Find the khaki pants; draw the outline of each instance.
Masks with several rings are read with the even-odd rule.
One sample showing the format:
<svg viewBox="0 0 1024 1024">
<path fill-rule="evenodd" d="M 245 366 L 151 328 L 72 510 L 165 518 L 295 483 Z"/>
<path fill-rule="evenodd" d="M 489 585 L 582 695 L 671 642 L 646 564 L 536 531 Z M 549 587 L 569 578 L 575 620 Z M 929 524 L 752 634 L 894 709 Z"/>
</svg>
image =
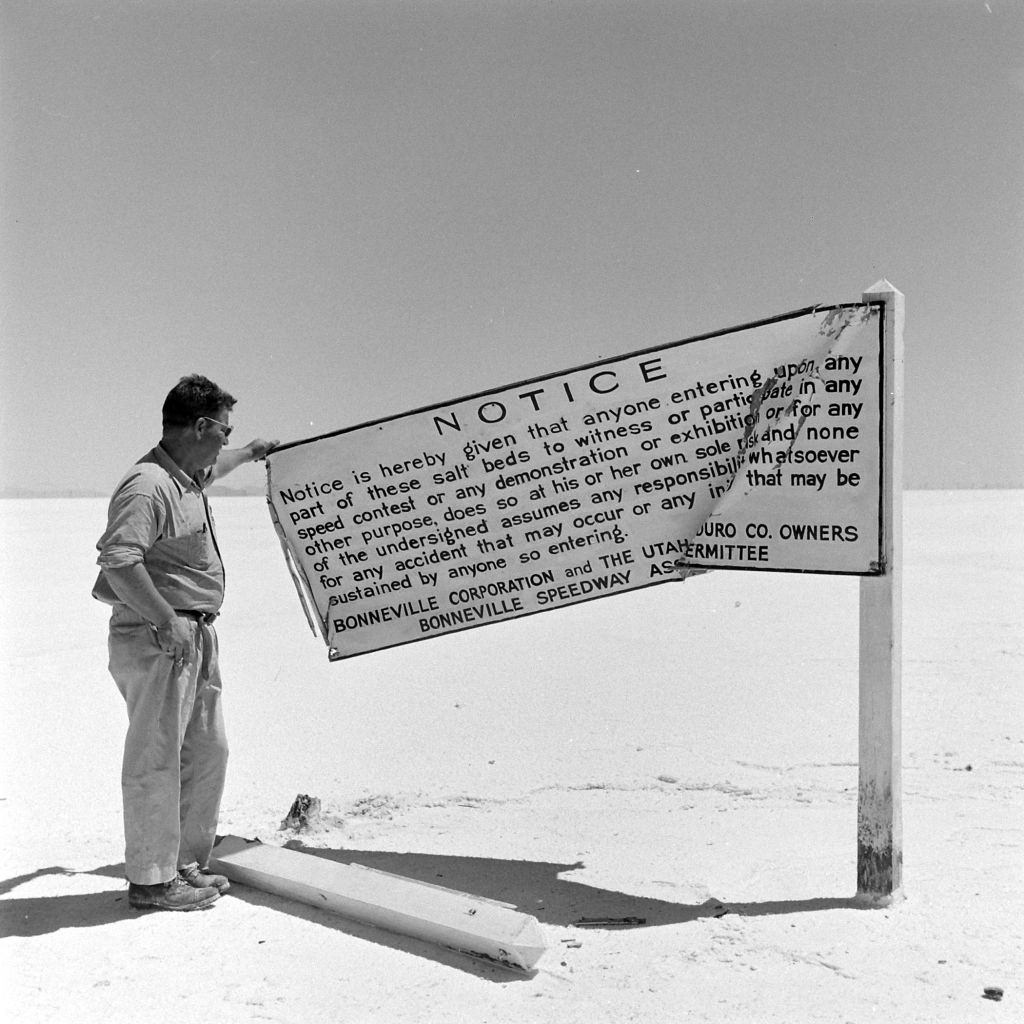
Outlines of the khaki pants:
<svg viewBox="0 0 1024 1024">
<path fill-rule="evenodd" d="M 216 634 L 212 626 L 186 617 L 195 643 L 189 663 L 179 668 L 158 646 L 153 628 L 125 606 L 117 605 L 112 614 L 109 636 L 110 672 L 126 702 L 129 722 L 124 751 L 122 776 L 125 840 L 125 874 L 132 883 L 153 884 L 174 879 L 178 868 L 194 862 L 205 868 L 213 846 L 226 772 L 228 752 L 221 707 L 221 683 L 218 666 Z"/>
</svg>

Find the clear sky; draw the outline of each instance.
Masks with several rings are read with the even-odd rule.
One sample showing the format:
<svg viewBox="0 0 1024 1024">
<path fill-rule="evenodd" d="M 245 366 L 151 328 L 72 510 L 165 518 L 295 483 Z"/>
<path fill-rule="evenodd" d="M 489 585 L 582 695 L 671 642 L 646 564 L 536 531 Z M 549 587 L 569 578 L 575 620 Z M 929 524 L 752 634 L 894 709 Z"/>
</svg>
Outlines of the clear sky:
<svg viewBox="0 0 1024 1024">
<path fill-rule="evenodd" d="M 721 0 L 0 0 L 0 254 L 2 318 L 1 482 L 7 486 L 110 491 L 125 468 L 157 440 L 162 397 L 183 373 L 202 372 L 238 396 L 237 435 L 298 439 L 584 363 L 818 303 L 852 301 L 883 275 L 906 294 L 906 481 L 908 486 L 1024 486 L 1024 6 L 1019 1 Z M 245 467 L 235 481 L 259 483 L 258 467 Z"/>
</svg>

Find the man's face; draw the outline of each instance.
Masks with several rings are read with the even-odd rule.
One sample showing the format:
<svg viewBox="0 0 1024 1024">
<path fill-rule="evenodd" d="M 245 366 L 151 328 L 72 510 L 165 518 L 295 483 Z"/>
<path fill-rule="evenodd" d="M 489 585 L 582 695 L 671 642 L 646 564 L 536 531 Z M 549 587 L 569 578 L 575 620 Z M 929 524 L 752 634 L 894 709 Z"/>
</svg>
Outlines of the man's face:
<svg viewBox="0 0 1024 1024">
<path fill-rule="evenodd" d="M 214 465 L 221 451 L 226 445 L 233 428 L 230 425 L 230 410 L 222 407 L 217 412 L 215 416 L 200 417 L 196 424 L 200 432 L 199 450 L 197 454 L 200 458 L 202 467 L 206 468 Z"/>
</svg>

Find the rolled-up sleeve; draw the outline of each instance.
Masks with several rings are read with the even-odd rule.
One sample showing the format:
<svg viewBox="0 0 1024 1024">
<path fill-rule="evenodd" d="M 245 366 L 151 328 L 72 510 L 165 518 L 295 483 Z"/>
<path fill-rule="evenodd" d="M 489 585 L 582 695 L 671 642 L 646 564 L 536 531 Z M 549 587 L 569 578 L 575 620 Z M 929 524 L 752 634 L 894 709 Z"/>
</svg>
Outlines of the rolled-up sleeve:
<svg viewBox="0 0 1024 1024">
<path fill-rule="evenodd" d="M 160 536 L 162 528 L 159 512 L 159 503 L 155 499 L 151 482 L 140 474 L 124 480 L 110 501 L 107 529 L 97 543 L 98 554 L 97 563 L 103 569 L 128 567 L 143 561 L 147 553 Z"/>
</svg>

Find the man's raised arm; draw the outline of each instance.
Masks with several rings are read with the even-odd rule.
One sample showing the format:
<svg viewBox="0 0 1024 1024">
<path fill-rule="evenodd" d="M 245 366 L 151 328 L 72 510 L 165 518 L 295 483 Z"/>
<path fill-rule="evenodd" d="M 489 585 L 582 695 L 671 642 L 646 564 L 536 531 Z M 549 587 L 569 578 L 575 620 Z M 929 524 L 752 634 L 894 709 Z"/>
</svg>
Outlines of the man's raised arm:
<svg viewBox="0 0 1024 1024">
<path fill-rule="evenodd" d="M 232 449 L 222 449 L 211 471 L 211 479 L 217 479 L 222 478 L 242 464 L 263 459 L 280 441 L 268 441 L 258 438 L 251 441 L 244 447 Z"/>
</svg>

